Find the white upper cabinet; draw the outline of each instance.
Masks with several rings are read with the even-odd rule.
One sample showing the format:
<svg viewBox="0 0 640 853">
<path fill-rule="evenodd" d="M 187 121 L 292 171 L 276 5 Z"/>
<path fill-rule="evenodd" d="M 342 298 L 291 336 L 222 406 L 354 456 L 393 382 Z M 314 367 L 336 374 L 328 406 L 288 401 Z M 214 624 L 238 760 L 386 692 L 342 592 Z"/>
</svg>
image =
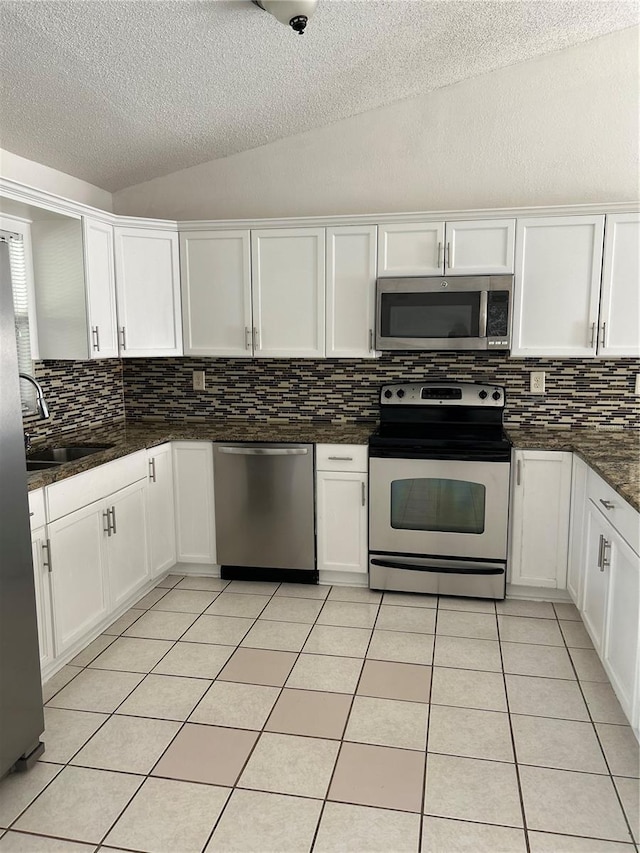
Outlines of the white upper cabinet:
<svg viewBox="0 0 640 853">
<path fill-rule="evenodd" d="M 323 357 L 325 348 L 325 231 L 321 228 L 257 230 L 251 232 L 253 291 L 254 355 L 261 357 Z"/>
<path fill-rule="evenodd" d="M 402 276 L 510 274 L 514 271 L 515 220 L 510 219 L 504 220 L 479 220 L 379 225 L 378 276 Z"/>
<path fill-rule="evenodd" d="M 606 221 L 598 345 L 598 356 L 613 357 L 640 356 L 640 214 L 622 214 L 618 215 L 607 215 Z"/>
<path fill-rule="evenodd" d="M 511 356 L 587 357 L 595 355 L 598 332 L 598 310 L 604 226 L 604 215 L 518 219 L 516 241 L 516 272 Z"/>
<path fill-rule="evenodd" d="M 499 274 L 512 274 L 514 267 L 515 219 L 506 220 L 478 220 L 451 222 L 446 223 L 446 242 L 444 256 L 445 265 L 444 274 L 468 275 Z"/>
<path fill-rule="evenodd" d="M 114 231 L 115 239 L 116 288 L 121 356 L 126 357 L 169 356 L 182 355 L 182 338 L 177 233 L 147 229 L 116 227 Z"/>
<path fill-rule="evenodd" d="M 209 232 L 184 232 L 180 234 L 180 252 L 184 353 L 191 355 L 241 357 L 251 356 L 253 351 L 252 338 L 250 231 L 246 230 Z"/>
<path fill-rule="evenodd" d="M 89 330 L 89 355 L 91 359 L 118 357 L 119 352 L 118 345 L 115 287 L 113 226 L 83 216 L 83 235 L 86 296 Z"/>
<path fill-rule="evenodd" d="M 402 224 L 386 224 L 378 226 L 378 277 L 439 275 L 443 272 L 445 233 L 445 222 L 427 222 L 419 223 L 414 222 Z"/>
<path fill-rule="evenodd" d="M 365 358 L 374 357 L 373 338 L 375 306 L 376 252 L 376 226 L 346 226 L 335 228 L 328 228 L 326 234 L 326 252 L 327 256 L 326 277 L 326 357 Z"/>
</svg>

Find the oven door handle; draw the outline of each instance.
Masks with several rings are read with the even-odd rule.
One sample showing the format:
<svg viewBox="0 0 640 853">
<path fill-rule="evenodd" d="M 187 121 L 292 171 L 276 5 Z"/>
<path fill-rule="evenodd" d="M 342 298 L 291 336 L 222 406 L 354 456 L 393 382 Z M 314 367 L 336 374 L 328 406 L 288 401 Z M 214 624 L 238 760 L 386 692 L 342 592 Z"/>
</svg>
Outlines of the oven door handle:
<svg viewBox="0 0 640 853">
<path fill-rule="evenodd" d="M 431 561 L 425 560 L 418 562 L 407 563 L 393 560 L 373 558 L 369 561 L 371 565 L 389 568 L 423 572 L 468 575 L 480 575 L 487 576 L 504 574 L 505 566 L 497 564 L 485 564 L 458 562 L 445 563 L 441 561 Z"/>
</svg>

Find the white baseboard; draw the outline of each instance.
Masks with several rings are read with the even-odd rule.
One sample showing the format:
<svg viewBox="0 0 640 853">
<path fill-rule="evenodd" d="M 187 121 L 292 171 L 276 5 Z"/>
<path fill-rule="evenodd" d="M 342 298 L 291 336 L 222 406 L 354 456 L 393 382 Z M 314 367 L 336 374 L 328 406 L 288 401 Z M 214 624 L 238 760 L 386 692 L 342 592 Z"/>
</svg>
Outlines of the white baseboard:
<svg viewBox="0 0 640 853">
<path fill-rule="evenodd" d="M 544 601 L 562 603 L 571 603 L 572 600 L 567 590 L 518 585 L 506 583 L 506 598 L 514 599 Z"/>
<path fill-rule="evenodd" d="M 348 586 L 359 587 L 368 587 L 368 573 L 341 571 L 323 571 L 322 569 L 319 573 L 319 584 L 324 585 Z"/>
<path fill-rule="evenodd" d="M 215 564 L 194 563 L 182 562 L 177 562 L 168 572 L 168 574 L 220 578 L 220 566 Z"/>
</svg>

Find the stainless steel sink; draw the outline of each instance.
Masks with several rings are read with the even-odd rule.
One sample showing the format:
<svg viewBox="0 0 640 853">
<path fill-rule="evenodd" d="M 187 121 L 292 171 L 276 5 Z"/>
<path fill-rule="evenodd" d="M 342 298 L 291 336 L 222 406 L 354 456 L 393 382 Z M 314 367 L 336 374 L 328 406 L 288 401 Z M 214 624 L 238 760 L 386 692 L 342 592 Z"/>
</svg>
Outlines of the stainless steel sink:
<svg viewBox="0 0 640 853">
<path fill-rule="evenodd" d="M 114 445 L 76 445 L 72 446 L 66 446 L 45 448 L 33 451 L 27 460 L 27 470 L 37 470 L 54 465 L 81 459 L 85 457 L 111 448 Z M 36 466 L 30 468 L 29 465 Z"/>
<path fill-rule="evenodd" d="M 39 461 L 28 459 L 26 462 L 26 466 L 27 472 L 39 471 L 58 466 L 58 465 L 62 463 L 51 461 Z"/>
</svg>

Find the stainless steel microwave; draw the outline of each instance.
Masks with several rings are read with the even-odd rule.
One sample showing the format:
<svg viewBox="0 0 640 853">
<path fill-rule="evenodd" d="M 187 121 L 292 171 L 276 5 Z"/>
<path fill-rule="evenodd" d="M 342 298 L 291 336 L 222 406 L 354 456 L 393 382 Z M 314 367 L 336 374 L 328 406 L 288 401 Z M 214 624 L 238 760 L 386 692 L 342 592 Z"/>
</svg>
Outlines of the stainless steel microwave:
<svg viewBox="0 0 640 853">
<path fill-rule="evenodd" d="M 513 275 L 488 275 L 478 276 L 403 278 L 378 278 L 376 286 L 376 324 L 375 347 L 379 351 L 394 350 L 510 350 L 511 331 Z"/>
</svg>

